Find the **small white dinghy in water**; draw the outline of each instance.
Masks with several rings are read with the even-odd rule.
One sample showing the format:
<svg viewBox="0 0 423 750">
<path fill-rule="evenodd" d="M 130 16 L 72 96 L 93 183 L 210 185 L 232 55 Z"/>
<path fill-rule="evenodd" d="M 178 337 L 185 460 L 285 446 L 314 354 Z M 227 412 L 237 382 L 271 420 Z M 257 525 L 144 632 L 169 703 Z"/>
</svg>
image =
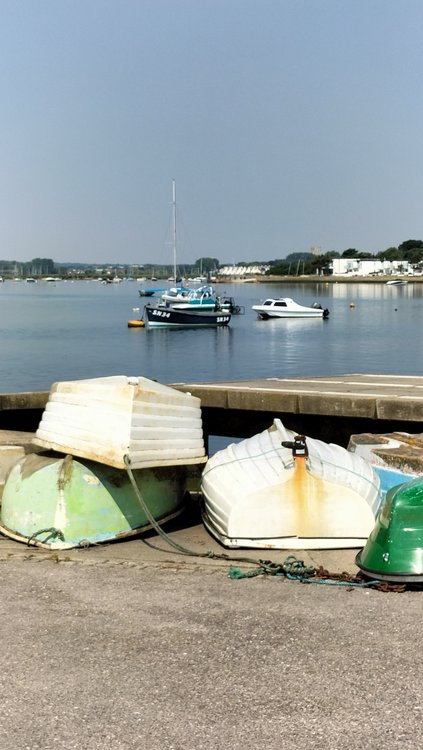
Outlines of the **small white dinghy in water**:
<svg viewBox="0 0 423 750">
<path fill-rule="evenodd" d="M 369 462 L 337 445 L 298 435 L 284 427 L 279 419 L 275 419 L 273 425 L 267 430 L 237 444 L 232 444 L 209 459 L 202 474 L 203 521 L 208 531 L 227 547 L 246 547 L 288 549 L 318 549 L 362 547 L 373 529 L 380 502 L 379 479 Z"/>
</svg>

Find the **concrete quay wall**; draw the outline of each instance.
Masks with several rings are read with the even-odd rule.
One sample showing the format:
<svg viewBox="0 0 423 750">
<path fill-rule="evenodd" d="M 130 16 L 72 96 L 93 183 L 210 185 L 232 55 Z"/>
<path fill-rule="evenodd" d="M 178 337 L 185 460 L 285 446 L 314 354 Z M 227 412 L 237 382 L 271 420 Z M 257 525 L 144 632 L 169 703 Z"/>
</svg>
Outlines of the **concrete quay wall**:
<svg viewBox="0 0 423 750">
<path fill-rule="evenodd" d="M 248 437 L 269 426 L 275 417 L 279 417 L 288 428 L 328 441 L 347 446 L 350 435 L 365 432 L 383 433 L 395 430 L 417 433 L 422 431 L 423 417 L 423 377 L 373 374 L 352 374 L 340 376 L 290 379 L 282 378 L 210 383 L 179 383 L 171 385 L 179 390 L 190 393 L 201 398 L 205 439 L 210 435 L 239 438 Z M 0 429 L 35 431 L 48 398 L 48 392 L 35 392 L 0 394 Z"/>
<path fill-rule="evenodd" d="M 343 376 L 287 379 L 272 378 L 260 380 L 212 383 L 186 383 L 174 386 L 201 398 L 205 434 L 232 437 L 248 437 L 269 426 L 275 417 L 279 417 L 288 428 L 328 441 L 347 446 L 350 435 L 365 432 L 379 432 L 402 431 L 416 433 L 421 431 L 423 420 L 423 377 L 415 376 L 373 375 L 352 374 Z"/>
</svg>

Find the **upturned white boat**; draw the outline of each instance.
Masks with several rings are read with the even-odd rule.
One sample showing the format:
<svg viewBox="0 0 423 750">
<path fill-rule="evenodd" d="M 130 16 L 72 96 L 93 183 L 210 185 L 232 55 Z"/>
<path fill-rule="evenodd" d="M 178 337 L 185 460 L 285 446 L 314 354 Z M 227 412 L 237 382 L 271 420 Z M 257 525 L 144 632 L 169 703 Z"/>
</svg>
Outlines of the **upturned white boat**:
<svg viewBox="0 0 423 750">
<path fill-rule="evenodd" d="M 327 318 L 329 315 L 329 310 L 320 306 L 319 302 L 310 307 L 300 305 L 291 298 L 268 298 L 263 302 L 252 306 L 252 309 L 257 312 L 258 316 L 263 319 L 274 318 Z"/>
<path fill-rule="evenodd" d="M 360 457 L 337 445 L 299 436 L 284 427 L 279 419 L 275 419 L 273 425 L 267 430 L 237 444 L 232 444 L 209 459 L 202 474 L 203 520 L 206 527 L 224 546 L 287 549 L 317 549 L 362 547 L 373 528 L 380 503 L 379 480 L 371 465 Z"/>
<path fill-rule="evenodd" d="M 0 517 L 0 531 L 6 535 L 29 544 L 61 549 L 119 539 L 147 529 L 157 520 L 163 522 L 183 511 L 188 478 L 199 482 L 200 470 L 206 461 L 199 399 L 142 377 L 113 376 L 104 378 L 56 383 L 52 386 L 47 405 L 33 441 L 37 446 L 45 449 L 45 453 L 24 456 L 12 466 L 5 480 Z"/>
<path fill-rule="evenodd" d="M 84 458 L 122 469 L 126 467 L 125 456 L 129 461 L 133 469 L 169 465 L 184 465 L 204 462 L 205 454 L 202 426 L 200 399 L 143 377 L 110 376 L 102 378 L 54 383 L 51 389 L 48 402 L 35 436 L 34 443 L 40 447 Z"/>
</svg>

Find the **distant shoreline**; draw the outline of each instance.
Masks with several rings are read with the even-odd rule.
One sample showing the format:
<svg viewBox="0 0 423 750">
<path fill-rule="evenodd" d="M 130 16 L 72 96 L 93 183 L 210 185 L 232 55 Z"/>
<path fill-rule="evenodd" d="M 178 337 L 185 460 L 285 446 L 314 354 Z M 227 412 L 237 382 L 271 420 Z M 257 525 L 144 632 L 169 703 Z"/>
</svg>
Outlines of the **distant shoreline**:
<svg viewBox="0 0 423 750">
<path fill-rule="evenodd" d="M 393 275 L 388 276 L 379 276 L 375 277 L 363 276 L 266 276 L 255 277 L 254 279 L 241 279 L 234 277 L 218 277 L 214 283 L 238 283 L 242 284 L 247 283 L 292 283 L 347 284 L 367 283 L 370 284 L 385 284 L 389 281 L 396 280 L 406 281 L 408 284 L 423 283 L 423 276 L 410 276 L 404 277 Z"/>
</svg>

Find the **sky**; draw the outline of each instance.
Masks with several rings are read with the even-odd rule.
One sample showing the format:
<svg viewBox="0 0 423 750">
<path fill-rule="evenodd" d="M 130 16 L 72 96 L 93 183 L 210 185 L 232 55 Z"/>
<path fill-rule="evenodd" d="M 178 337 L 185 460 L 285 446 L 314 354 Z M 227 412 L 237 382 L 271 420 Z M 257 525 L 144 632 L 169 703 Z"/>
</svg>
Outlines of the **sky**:
<svg viewBox="0 0 423 750">
<path fill-rule="evenodd" d="M 375 253 L 410 239 L 423 239 L 423 2 L 417 0 L 13 0 L 0 0 L 0 258 L 23 261 L 42 256 L 65 262 L 159 264 L 172 263 L 172 179 L 176 185 L 177 225 L 177 261 L 191 264 L 201 257 L 213 257 L 224 263 L 274 260 L 318 246 L 325 252 L 353 249 Z"/>
</svg>

